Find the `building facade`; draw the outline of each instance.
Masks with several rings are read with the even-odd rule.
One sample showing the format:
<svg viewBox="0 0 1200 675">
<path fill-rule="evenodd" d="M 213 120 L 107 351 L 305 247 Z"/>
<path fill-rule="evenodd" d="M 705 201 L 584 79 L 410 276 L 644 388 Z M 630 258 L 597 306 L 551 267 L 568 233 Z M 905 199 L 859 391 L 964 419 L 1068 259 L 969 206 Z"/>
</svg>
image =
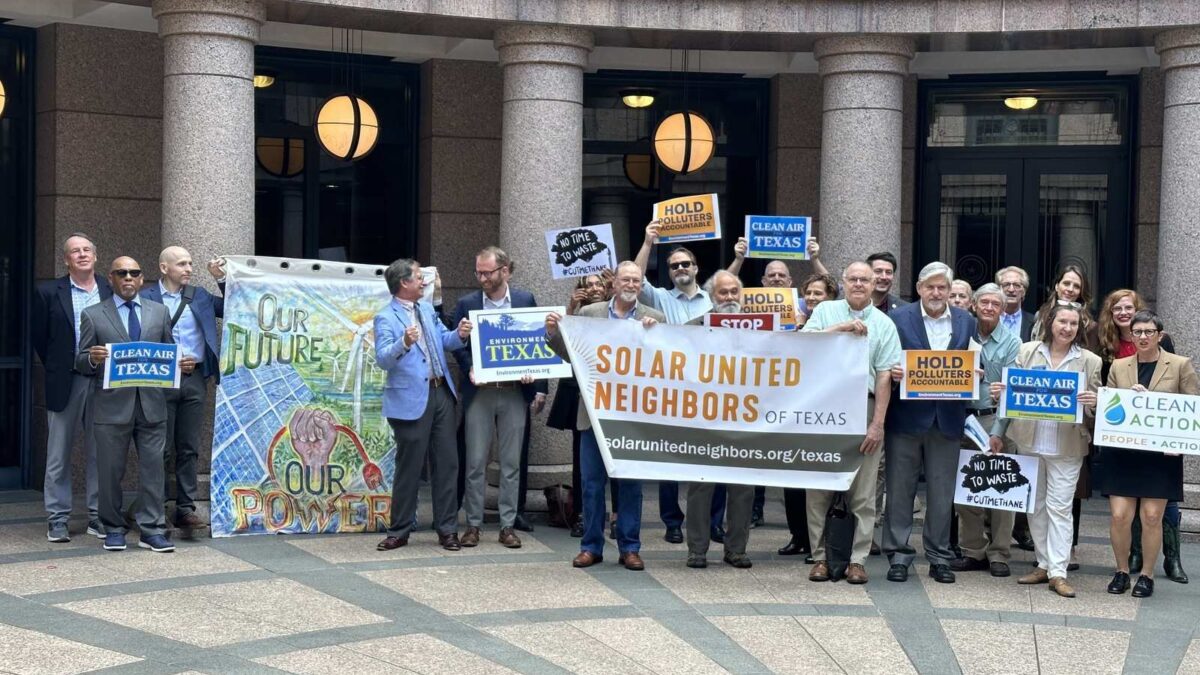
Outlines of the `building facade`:
<svg viewBox="0 0 1200 675">
<path fill-rule="evenodd" d="M 728 264 L 743 216 L 754 212 L 811 216 L 829 269 L 883 249 L 900 258 L 898 290 L 911 296 L 913 269 L 940 258 L 976 287 L 1001 267 L 1020 264 L 1033 278 L 1026 309 L 1037 308 L 1060 264 L 1080 264 L 1098 298 L 1114 288 L 1133 287 L 1161 311 L 1182 353 L 1200 351 L 1199 307 L 1187 271 L 1200 254 L 1200 240 L 1187 224 L 1200 202 L 1200 5 L 1189 0 L 889 2 L 822 0 L 797 2 L 500 0 L 485 3 L 323 0 L 173 0 L 98 2 L 0 0 L 0 76 L 7 103 L 0 113 L 3 294 L 0 320 L 0 404 L 9 423 L 0 438 L 0 481 L 38 488 L 44 459 L 44 415 L 37 365 L 23 333 L 32 283 L 64 274 L 58 245 L 75 230 L 94 235 L 103 265 L 120 253 L 151 265 L 164 245 L 183 244 L 199 262 L 220 255 L 251 254 L 382 263 L 406 254 L 439 267 L 448 303 L 474 286 L 472 254 L 482 245 L 497 243 L 519 262 L 514 280 L 546 303 L 564 303 L 570 288 L 549 278 L 542 232 L 580 224 L 612 223 L 622 252 L 633 256 L 654 202 L 675 195 L 718 192 L 728 236 L 696 247 L 704 271 Z M 381 139 L 369 155 L 352 163 L 321 151 L 312 127 L 321 102 L 348 89 L 370 102 L 378 114 Z M 654 127 L 668 114 L 686 109 L 701 112 L 715 129 L 716 155 L 699 171 L 679 176 L 658 166 L 650 149 Z M 536 426 L 531 489 L 569 479 L 569 439 Z M 1200 508 L 1200 463 L 1188 458 L 1188 508 Z M 630 92 L 654 96 L 651 106 L 631 109 L 621 99 Z M 1184 528 L 1200 532 L 1200 511 L 1188 511 Z M 747 264 L 744 278 L 757 281 L 762 267 Z M 809 272 L 804 262 L 792 270 L 797 281 Z"/>
</svg>

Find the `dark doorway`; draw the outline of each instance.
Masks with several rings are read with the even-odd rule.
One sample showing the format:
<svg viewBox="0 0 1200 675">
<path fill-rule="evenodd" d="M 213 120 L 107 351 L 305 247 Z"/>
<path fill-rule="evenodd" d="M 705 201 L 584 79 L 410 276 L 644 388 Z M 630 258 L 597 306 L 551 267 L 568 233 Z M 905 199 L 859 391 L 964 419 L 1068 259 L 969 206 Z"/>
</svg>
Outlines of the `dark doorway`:
<svg viewBox="0 0 1200 675">
<path fill-rule="evenodd" d="M 1133 254 L 1131 195 L 1131 78 L 1104 78 L 1091 82 L 978 83 L 923 83 L 920 213 L 915 260 L 918 268 L 933 260 L 943 260 L 975 288 L 994 279 L 997 269 L 1017 264 L 1028 272 L 1032 281 L 1025 308 L 1032 312 L 1045 298 L 1060 267 L 1071 262 L 1085 270 L 1095 297 L 1131 283 Z M 1017 98 L 1034 99 L 1035 103 L 1010 100 Z M 1032 106 L 1015 110 L 1010 104 Z"/>
<path fill-rule="evenodd" d="M 583 224 L 612 223 L 622 258 L 632 259 L 640 248 L 655 202 L 691 194 L 718 193 L 722 230 L 722 240 L 684 243 L 697 256 L 702 282 L 733 259 L 733 247 L 744 230 L 745 215 L 765 213 L 766 203 L 769 81 L 736 75 L 688 74 L 686 84 L 680 74 L 606 71 L 584 77 L 584 111 Z M 689 109 L 700 113 L 710 122 L 717 140 L 714 157 L 700 170 L 680 176 L 658 165 L 653 155 L 651 137 L 659 122 L 669 114 L 683 110 L 685 103 Z M 648 266 L 647 278 L 656 285 L 670 285 L 665 262 L 671 245 L 657 246 Z M 646 108 L 628 108 L 622 101 L 622 95 L 628 91 L 650 92 L 655 102 Z M 757 280 L 761 274 L 756 261 L 747 261 L 742 276 Z"/>
</svg>

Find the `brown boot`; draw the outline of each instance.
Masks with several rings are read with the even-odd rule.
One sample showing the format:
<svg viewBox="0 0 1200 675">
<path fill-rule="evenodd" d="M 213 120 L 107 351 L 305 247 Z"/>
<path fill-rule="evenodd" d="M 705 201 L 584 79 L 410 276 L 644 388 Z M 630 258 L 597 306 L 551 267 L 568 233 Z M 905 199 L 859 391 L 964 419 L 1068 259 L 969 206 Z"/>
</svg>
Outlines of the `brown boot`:
<svg viewBox="0 0 1200 675">
<path fill-rule="evenodd" d="M 1019 578 L 1017 583 L 1024 585 L 1029 585 L 1047 583 L 1049 579 L 1047 571 L 1039 567 L 1032 572 Z"/>
<path fill-rule="evenodd" d="M 460 540 L 460 545 L 463 547 L 474 547 L 478 545 L 480 540 L 480 530 L 478 527 L 468 526 Z"/>
<path fill-rule="evenodd" d="M 1074 598 L 1076 595 L 1075 590 L 1067 582 L 1066 578 L 1062 577 L 1056 577 L 1049 580 L 1049 589 L 1062 597 L 1067 598 Z"/>
<path fill-rule="evenodd" d="M 498 540 L 500 544 L 507 548 L 514 549 L 521 548 L 521 541 L 515 533 L 514 528 L 510 527 L 500 529 Z"/>
</svg>

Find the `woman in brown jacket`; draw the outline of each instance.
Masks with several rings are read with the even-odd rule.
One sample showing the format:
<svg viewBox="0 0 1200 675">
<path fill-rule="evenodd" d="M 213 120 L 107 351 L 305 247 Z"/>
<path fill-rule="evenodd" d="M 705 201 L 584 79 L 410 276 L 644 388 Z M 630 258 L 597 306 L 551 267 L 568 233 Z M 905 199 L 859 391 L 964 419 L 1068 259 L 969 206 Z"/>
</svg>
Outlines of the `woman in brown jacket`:
<svg viewBox="0 0 1200 675">
<path fill-rule="evenodd" d="M 1183 500 L 1183 463 L 1180 454 L 1126 449 L 1105 449 L 1106 484 L 1104 492 L 1109 499 L 1111 512 L 1110 537 L 1118 568 L 1107 590 L 1120 595 L 1130 588 L 1129 555 L 1131 541 L 1130 526 L 1135 512 L 1139 515 L 1142 525 L 1141 539 L 1144 563 L 1132 593 L 1133 597 L 1150 597 L 1154 589 L 1153 576 L 1162 537 L 1162 520 L 1167 500 Z M 1190 359 L 1170 353 L 1160 347 L 1164 324 L 1154 312 L 1143 310 L 1134 315 L 1131 331 L 1136 349 L 1135 355 L 1115 360 L 1107 376 L 1107 386 L 1141 392 L 1149 391 L 1198 395 L 1197 375 Z"/>
</svg>

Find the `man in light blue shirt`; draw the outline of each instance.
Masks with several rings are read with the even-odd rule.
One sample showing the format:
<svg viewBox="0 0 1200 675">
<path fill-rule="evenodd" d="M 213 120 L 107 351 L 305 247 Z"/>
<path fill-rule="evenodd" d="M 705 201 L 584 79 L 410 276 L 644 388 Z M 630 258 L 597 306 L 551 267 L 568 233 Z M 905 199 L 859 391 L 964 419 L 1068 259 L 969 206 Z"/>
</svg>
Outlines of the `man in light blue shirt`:
<svg viewBox="0 0 1200 675">
<path fill-rule="evenodd" d="M 868 337 L 869 346 L 868 375 L 865 382 L 869 420 L 867 433 L 860 449 L 865 457 L 847 492 L 847 501 L 856 521 L 851 558 L 846 573 L 847 582 L 854 584 L 865 584 L 868 580 L 864 565 L 872 543 L 876 514 L 876 479 L 883 448 L 884 423 L 892 391 L 889 369 L 901 362 L 902 354 L 897 330 L 891 320 L 873 304 L 871 294 L 875 279 L 871 266 L 864 262 L 853 262 L 845 270 L 842 277 L 846 297 L 842 300 L 830 300 L 818 304 L 802 330 L 808 332 L 847 332 Z M 809 576 L 810 581 L 826 581 L 830 579 L 824 536 L 826 514 L 835 495 L 833 491 L 809 490 L 806 496 L 808 528 L 814 563 Z"/>
<path fill-rule="evenodd" d="M 975 340 L 980 346 L 980 359 L 984 374 L 980 387 L 980 398 L 968 404 L 968 412 L 977 416 L 980 423 L 990 434 L 989 443 L 992 452 L 1016 453 L 1015 443 L 1003 438 L 1008 421 L 997 417 L 995 405 L 990 396 L 990 384 L 1002 381 L 1004 367 L 1015 367 L 1021 340 L 1000 321 L 1006 301 L 1004 292 L 998 284 L 990 283 L 980 287 L 973 295 L 977 320 L 977 334 Z M 954 508 L 959 520 L 959 544 L 962 550 L 962 557 L 951 561 L 951 569 L 957 571 L 988 570 L 994 577 L 1007 577 L 1011 573 L 1008 563 L 1011 556 L 1011 543 L 1015 512 L 958 505 Z"/>
<path fill-rule="evenodd" d="M 645 276 L 651 252 L 658 240 L 660 224 L 657 219 L 647 224 L 645 240 L 635 259 L 637 265 L 644 275 L 638 301 L 662 312 L 670 324 L 684 324 L 695 318 L 712 311 L 713 303 L 708 293 L 699 286 L 698 279 L 700 271 L 694 253 L 683 247 L 675 247 L 666 259 L 673 285 L 671 289 L 655 288 Z M 682 529 L 684 514 L 678 503 L 678 483 L 674 481 L 659 481 L 660 515 L 666 528 L 664 539 L 670 543 L 682 543 L 684 539 Z M 723 534 L 715 526 L 712 533 L 715 539 L 723 540 Z"/>
</svg>

